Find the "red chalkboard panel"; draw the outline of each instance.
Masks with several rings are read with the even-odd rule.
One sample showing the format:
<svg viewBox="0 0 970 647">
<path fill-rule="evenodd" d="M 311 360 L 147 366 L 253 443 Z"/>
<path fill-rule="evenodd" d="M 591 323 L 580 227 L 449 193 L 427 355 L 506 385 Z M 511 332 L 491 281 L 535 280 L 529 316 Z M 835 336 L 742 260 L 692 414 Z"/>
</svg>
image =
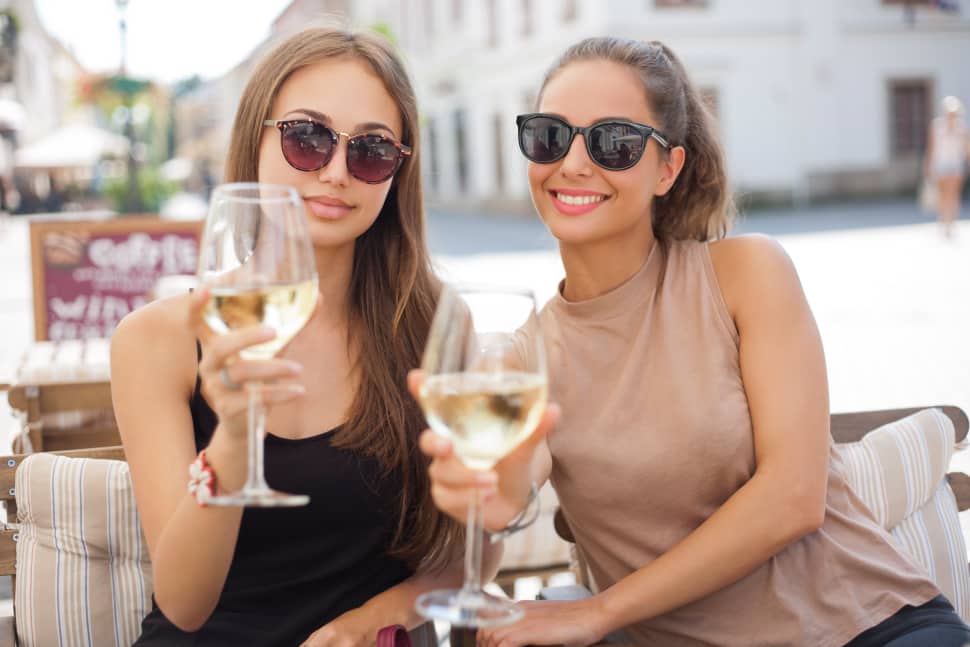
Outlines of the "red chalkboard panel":
<svg viewBox="0 0 970 647">
<path fill-rule="evenodd" d="M 35 332 L 35 340 L 85 339 L 95 337 L 109 337 L 121 318 L 146 302 L 155 283 L 160 277 L 175 274 L 195 274 L 201 223 L 197 221 L 171 221 L 150 217 L 125 217 L 121 218 L 86 220 L 34 220 L 30 224 Z"/>
</svg>

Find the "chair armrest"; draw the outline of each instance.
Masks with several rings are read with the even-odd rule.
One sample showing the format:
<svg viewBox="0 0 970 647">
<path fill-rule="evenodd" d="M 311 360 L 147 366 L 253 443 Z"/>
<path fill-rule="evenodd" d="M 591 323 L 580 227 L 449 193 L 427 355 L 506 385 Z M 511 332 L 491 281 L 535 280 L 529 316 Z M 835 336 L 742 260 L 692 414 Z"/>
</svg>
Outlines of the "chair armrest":
<svg viewBox="0 0 970 647">
<path fill-rule="evenodd" d="M 961 512 L 970 508 L 970 475 L 960 472 L 951 472 L 946 475 L 949 484 L 955 496 L 958 510 Z"/>
<path fill-rule="evenodd" d="M 15 632 L 15 620 L 13 616 L 4 616 L 0 618 L 0 647 L 16 647 Z"/>
</svg>

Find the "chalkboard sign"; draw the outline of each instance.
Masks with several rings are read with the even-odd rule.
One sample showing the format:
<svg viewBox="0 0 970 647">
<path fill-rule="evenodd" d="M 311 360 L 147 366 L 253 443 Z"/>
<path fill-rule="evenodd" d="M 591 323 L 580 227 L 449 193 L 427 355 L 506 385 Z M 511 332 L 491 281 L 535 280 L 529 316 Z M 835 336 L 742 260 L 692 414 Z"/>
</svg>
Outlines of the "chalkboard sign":
<svg viewBox="0 0 970 647">
<path fill-rule="evenodd" d="M 82 220 L 32 220 L 30 224 L 35 335 L 37 341 L 109 337 L 117 324 L 126 314 L 146 303 L 159 277 L 176 274 L 195 274 L 197 267 L 198 245 L 201 223 L 194 221 L 171 221 L 150 217 L 126 217 L 121 218 Z"/>
</svg>

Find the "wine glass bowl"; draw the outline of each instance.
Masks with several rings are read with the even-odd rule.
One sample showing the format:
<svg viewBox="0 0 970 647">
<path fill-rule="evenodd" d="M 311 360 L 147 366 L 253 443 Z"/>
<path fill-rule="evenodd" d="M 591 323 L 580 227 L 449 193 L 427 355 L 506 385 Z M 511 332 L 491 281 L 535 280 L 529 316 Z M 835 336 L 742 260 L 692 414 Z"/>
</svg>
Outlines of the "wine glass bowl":
<svg viewBox="0 0 970 647">
<path fill-rule="evenodd" d="M 313 313 L 318 295 L 318 281 L 312 247 L 307 230 L 303 202 L 296 190 L 288 186 L 254 183 L 234 183 L 217 186 L 213 192 L 200 246 L 198 279 L 209 291 L 210 297 L 203 313 L 204 322 L 217 334 L 226 334 L 239 329 L 254 326 L 270 327 L 276 334 L 273 339 L 244 349 L 238 354 L 244 359 L 260 360 L 271 359 L 301 330 Z M 307 496 L 276 492 L 267 486 L 263 473 L 263 449 L 266 413 L 259 383 L 246 383 L 249 394 L 248 427 L 249 441 L 247 482 L 239 492 L 214 496 L 207 501 L 210 505 L 270 507 L 304 505 L 310 500 Z"/>
</svg>

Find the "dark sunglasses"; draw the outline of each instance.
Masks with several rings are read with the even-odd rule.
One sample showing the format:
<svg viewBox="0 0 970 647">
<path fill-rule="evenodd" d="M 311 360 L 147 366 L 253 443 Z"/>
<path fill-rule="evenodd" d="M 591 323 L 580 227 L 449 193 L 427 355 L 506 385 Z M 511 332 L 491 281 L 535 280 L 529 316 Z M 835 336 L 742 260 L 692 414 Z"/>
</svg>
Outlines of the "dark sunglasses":
<svg viewBox="0 0 970 647">
<path fill-rule="evenodd" d="M 543 164 L 554 163 L 567 155 L 576 134 L 583 135 L 589 157 L 597 165 L 608 170 L 617 171 L 631 168 L 640 160 L 645 149 L 648 139 L 652 138 L 667 150 L 672 146 L 665 137 L 650 126 L 629 121 L 616 119 L 603 120 L 586 127 L 575 127 L 560 117 L 541 113 L 517 115 L 518 142 L 523 155 L 532 162 Z"/>
<path fill-rule="evenodd" d="M 412 148 L 383 135 L 372 133 L 352 136 L 335 130 L 321 123 L 308 119 L 280 120 L 266 119 L 264 125 L 278 128 L 281 134 L 280 139 L 283 158 L 294 168 L 301 171 L 318 171 L 331 161 L 341 136 L 347 138 L 347 169 L 352 176 L 366 183 L 375 184 L 385 182 L 395 174 L 405 158 L 411 155 Z"/>
</svg>

